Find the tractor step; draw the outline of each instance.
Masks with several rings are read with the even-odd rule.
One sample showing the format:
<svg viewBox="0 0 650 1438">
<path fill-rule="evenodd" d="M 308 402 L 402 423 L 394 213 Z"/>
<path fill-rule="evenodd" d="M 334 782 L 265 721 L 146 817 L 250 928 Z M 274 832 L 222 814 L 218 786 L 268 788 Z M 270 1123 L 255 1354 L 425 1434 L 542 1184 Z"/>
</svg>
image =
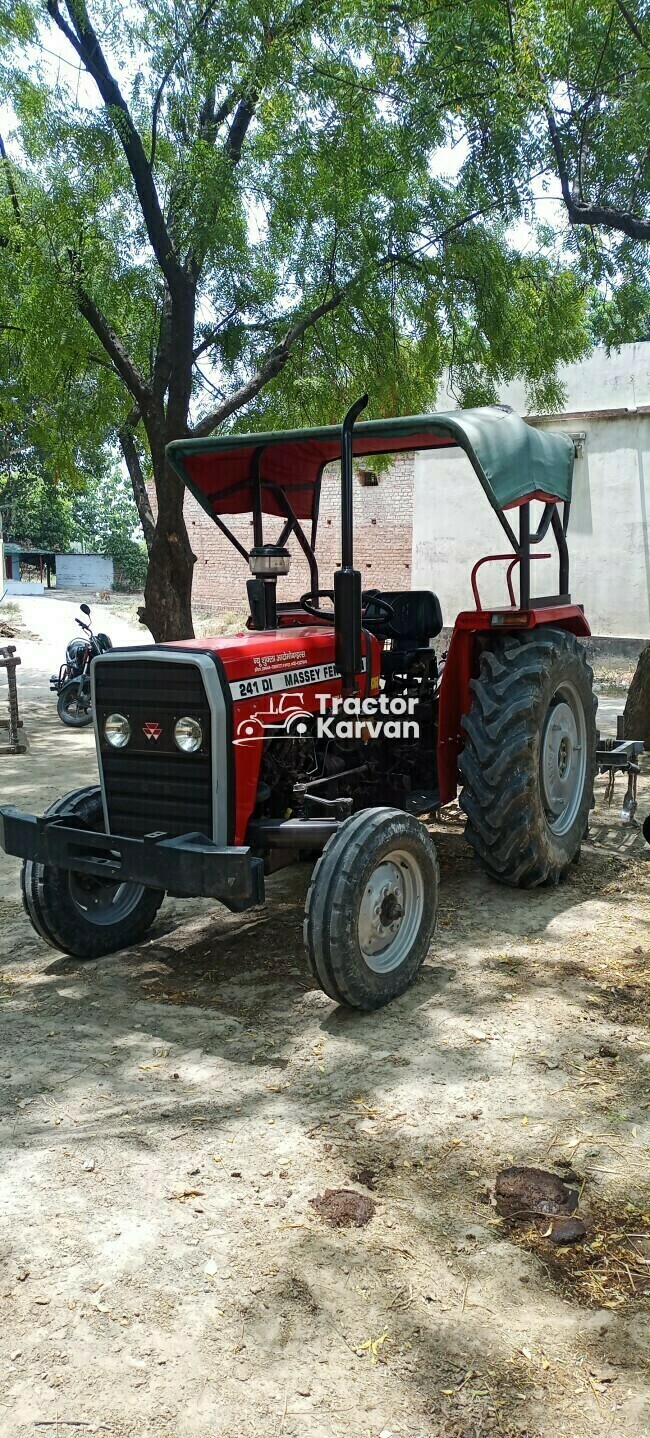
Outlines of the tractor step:
<svg viewBox="0 0 650 1438">
<path fill-rule="evenodd" d="M 412 791 L 404 805 L 405 811 L 413 815 L 421 815 L 430 812 L 440 807 L 440 795 L 439 790 L 425 790 L 421 791 Z"/>
</svg>

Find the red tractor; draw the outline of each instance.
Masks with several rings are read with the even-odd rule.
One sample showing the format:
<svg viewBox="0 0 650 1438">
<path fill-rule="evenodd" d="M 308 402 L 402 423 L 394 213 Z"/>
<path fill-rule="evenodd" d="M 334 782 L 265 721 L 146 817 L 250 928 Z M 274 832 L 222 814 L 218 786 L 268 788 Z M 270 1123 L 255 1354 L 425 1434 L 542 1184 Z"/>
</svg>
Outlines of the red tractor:
<svg viewBox="0 0 650 1438">
<path fill-rule="evenodd" d="M 595 701 L 581 638 L 591 633 L 581 607 L 570 602 L 567 539 L 574 449 L 570 438 L 533 429 L 503 406 L 354 424 L 365 396 L 337 427 L 180 441 L 168 446 L 169 461 L 251 570 L 246 634 L 113 650 L 94 659 L 91 673 L 100 783 L 64 796 L 40 819 L 7 806 L 0 810 L 0 841 L 7 852 L 23 857 L 23 897 L 32 925 L 55 949 L 92 959 L 140 940 L 165 896 L 211 896 L 237 912 L 264 901 L 266 873 L 302 858 L 314 864 L 305 917 L 305 947 L 314 978 L 333 1000 L 366 1010 L 382 1006 L 411 985 L 430 947 L 438 900 L 438 870 L 433 840 L 420 818 L 460 797 L 468 840 L 486 871 L 503 883 L 525 887 L 558 882 L 578 853 L 592 800 L 596 756 Z M 476 565 L 471 577 L 477 608 L 457 616 L 444 665 L 432 645 L 444 625 L 438 598 L 432 591 L 364 591 L 353 560 L 353 457 L 453 446 L 464 449 L 510 543 L 506 559 L 509 606 L 486 611 L 479 602 Z M 330 590 L 321 590 L 315 553 L 321 478 L 325 465 L 341 458 L 341 561 Z M 531 599 L 531 559 L 546 535 L 553 535 L 559 562 L 558 594 Z M 311 586 L 298 602 L 278 602 L 276 581 L 290 570 L 289 539 L 300 545 L 309 565 Z M 248 555 L 223 516 L 253 512 L 253 547 Z M 531 533 L 532 500 L 543 502 L 537 530 Z M 276 518 L 276 536 L 269 541 L 264 524 Z"/>
</svg>

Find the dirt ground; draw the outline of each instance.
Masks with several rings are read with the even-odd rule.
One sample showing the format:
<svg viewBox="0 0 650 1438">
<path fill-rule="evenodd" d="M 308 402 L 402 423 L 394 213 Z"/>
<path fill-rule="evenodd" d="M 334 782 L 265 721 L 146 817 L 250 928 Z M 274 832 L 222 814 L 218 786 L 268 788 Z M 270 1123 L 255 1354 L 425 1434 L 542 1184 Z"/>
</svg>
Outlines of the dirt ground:
<svg viewBox="0 0 650 1438">
<path fill-rule="evenodd" d="M 82 1438 L 88 1431 L 141 1438 L 488 1438 L 639 1438 L 650 1433 L 650 848 L 604 804 L 600 778 L 590 840 L 562 886 L 521 895 L 490 883 L 473 862 L 456 809 L 434 826 L 442 870 L 440 921 L 421 979 L 405 997 L 377 1015 L 348 1014 L 311 987 L 302 952 L 301 924 L 308 872 L 288 869 L 270 881 L 267 907 L 236 917 L 209 901 L 165 902 L 147 943 L 95 964 L 55 955 L 34 933 L 19 907 L 18 862 L 0 855 L 0 1434 Z M 0 798 L 36 811 L 96 773 L 92 734 L 63 730 L 43 683 L 46 645 L 22 639 L 27 755 L 0 758 Z M 588 1234 L 576 1246 L 554 1247 L 538 1219 L 509 1223 L 494 1208 L 489 1192 L 499 1170 L 513 1162 L 575 1173 Z M 376 1205 L 365 1227 L 331 1228 L 311 1200 L 341 1187 L 364 1195 Z M 639 818 L 650 810 L 650 759 L 640 786 Z"/>
</svg>

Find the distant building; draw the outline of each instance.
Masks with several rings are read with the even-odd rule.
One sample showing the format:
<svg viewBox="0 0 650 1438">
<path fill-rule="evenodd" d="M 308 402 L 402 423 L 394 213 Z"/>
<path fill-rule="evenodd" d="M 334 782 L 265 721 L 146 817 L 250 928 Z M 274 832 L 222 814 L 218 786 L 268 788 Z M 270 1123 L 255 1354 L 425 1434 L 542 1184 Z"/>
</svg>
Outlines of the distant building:
<svg viewBox="0 0 650 1438">
<path fill-rule="evenodd" d="M 114 580 L 114 568 L 113 559 L 109 556 L 92 553 L 69 552 L 55 555 L 57 588 L 86 588 L 96 591 L 112 589 Z"/>
<path fill-rule="evenodd" d="M 50 589 L 55 559 L 54 553 L 40 550 L 27 549 L 18 544 L 5 541 L 3 547 L 3 567 L 4 593 L 41 594 L 46 586 Z"/>
<path fill-rule="evenodd" d="M 2 560 L 2 576 L 4 592 L 23 594 L 40 594 L 51 587 L 54 578 L 58 589 L 87 588 L 96 591 L 112 588 L 114 579 L 113 559 L 101 554 L 61 553 L 32 549 L 4 541 Z"/>
</svg>

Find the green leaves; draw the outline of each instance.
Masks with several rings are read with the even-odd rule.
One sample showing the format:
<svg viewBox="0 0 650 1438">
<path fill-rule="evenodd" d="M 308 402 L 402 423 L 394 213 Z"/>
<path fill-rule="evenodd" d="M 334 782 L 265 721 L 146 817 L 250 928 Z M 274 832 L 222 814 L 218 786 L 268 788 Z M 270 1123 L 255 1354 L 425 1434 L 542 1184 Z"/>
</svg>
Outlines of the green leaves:
<svg viewBox="0 0 650 1438">
<path fill-rule="evenodd" d="M 6 534 L 14 541 L 53 551 L 66 551 L 73 536 L 72 505 L 69 495 L 47 475 L 34 470 L 32 466 L 38 462 L 38 456 L 25 456 L 25 465 L 17 475 L 7 471 L 0 480 L 0 509 Z"/>
<path fill-rule="evenodd" d="M 118 452 L 116 436 L 135 403 L 110 350 L 79 311 L 83 289 L 146 384 L 146 396 L 132 423 L 149 446 L 155 483 L 163 486 L 162 446 L 240 391 L 248 398 L 226 421 L 235 428 L 337 421 L 352 396 L 367 387 L 374 415 L 432 408 L 444 367 L 461 403 L 490 402 L 506 380 L 523 375 L 533 409 L 559 408 L 558 364 L 579 358 L 596 335 L 612 343 L 646 329 L 650 310 L 644 253 L 630 240 L 599 247 L 590 231 L 558 229 L 556 209 L 539 201 L 540 173 L 553 164 L 545 106 L 553 103 L 569 167 L 589 195 L 609 204 L 650 204 L 646 130 L 648 71 L 644 47 L 621 11 L 602 0 L 505 7 L 501 0 L 424 6 L 417 0 L 200 0 L 145 0 L 128 8 L 114 0 L 61 1 L 59 11 L 70 26 L 87 12 L 128 110 L 103 102 L 93 78 L 38 0 L 0 1 L 0 67 L 15 121 L 9 161 L 0 167 L 0 382 L 0 424 L 14 421 L 64 484 L 81 490 Z M 298 322 L 330 300 L 337 302 L 302 332 L 265 384 L 269 358 Z M 147 196 L 160 206 L 164 252 L 173 256 L 174 274 L 153 250 Z M 141 141 L 139 173 L 129 157 L 129 123 Z M 168 293 L 176 272 L 183 277 L 183 302 Z"/>
</svg>

